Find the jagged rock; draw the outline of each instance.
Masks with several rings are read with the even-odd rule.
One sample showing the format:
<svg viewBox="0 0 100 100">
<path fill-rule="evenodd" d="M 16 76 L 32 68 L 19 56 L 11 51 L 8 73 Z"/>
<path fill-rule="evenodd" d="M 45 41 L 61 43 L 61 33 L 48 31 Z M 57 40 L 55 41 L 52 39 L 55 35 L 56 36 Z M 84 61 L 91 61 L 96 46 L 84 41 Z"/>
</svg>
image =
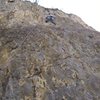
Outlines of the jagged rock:
<svg viewBox="0 0 100 100">
<path fill-rule="evenodd" d="M 95 31 L 94 29 L 84 23 L 78 16 L 71 14 L 67 14 L 57 9 L 52 9 L 44 8 L 36 4 L 27 1 L 15 0 L 15 2 L 7 3 L 7 0 L 1 0 L 0 3 L 0 100 L 100 100 L 100 32 Z M 56 25 L 52 24 L 51 22 L 45 23 L 45 19 L 48 14 L 55 15 L 55 20 Z M 2 2 L 5 1 L 6 3 Z"/>
</svg>

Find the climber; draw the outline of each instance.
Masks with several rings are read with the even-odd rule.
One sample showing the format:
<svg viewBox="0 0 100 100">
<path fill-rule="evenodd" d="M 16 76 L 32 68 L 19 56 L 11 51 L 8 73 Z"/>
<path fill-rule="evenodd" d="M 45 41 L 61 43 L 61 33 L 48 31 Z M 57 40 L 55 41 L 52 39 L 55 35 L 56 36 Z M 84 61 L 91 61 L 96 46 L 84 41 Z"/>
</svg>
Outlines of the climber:
<svg viewBox="0 0 100 100">
<path fill-rule="evenodd" d="M 54 23 L 55 17 L 51 15 L 50 15 L 46 17 L 45 21 L 46 23 L 50 22 L 56 25 L 55 21 Z"/>
</svg>

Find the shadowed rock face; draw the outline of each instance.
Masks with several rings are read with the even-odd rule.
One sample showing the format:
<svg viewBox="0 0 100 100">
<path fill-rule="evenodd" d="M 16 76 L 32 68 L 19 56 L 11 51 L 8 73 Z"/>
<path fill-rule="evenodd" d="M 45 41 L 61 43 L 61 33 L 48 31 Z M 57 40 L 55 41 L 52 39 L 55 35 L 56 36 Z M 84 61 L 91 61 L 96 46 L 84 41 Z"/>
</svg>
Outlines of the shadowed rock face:
<svg viewBox="0 0 100 100">
<path fill-rule="evenodd" d="M 38 6 L 40 5 L 33 4 L 29 2 L 25 2 L 20 0 L 13 2 L 4 4 L 4 5 L 0 10 L 0 100 L 100 100 L 100 33 L 96 31 L 92 28 L 85 24 L 80 18 L 75 15 L 71 14 L 66 14 L 61 11 L 57 9 L 49 9 Z M 55 20 L 56 25 L 50 23 L 45 23 L 45 18 L 49 13 L 57 18 Z"/>
</svg>

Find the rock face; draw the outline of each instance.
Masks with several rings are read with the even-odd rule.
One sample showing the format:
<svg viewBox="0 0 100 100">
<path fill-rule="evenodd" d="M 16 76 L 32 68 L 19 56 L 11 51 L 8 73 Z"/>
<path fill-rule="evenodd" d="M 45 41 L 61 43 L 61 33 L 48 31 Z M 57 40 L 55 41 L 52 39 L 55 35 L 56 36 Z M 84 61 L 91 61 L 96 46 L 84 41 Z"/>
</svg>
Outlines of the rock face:
<svg viewBox="0 0 100 100">
<path fill-rule="evenodd" d="M 95 31 L 95 30 L 84 23 L 80 18 L 75 15 L 71 14 L 67 14 L 57 9 L 52 9 L 44 8 L 40 6 L 27 1 L 16 0 L 12 2 L 8 2 L 7 0 L 1 0 L 0 3 L 0 100 L 100 100 L 100 32 Z M 50 22 L 45 23 L 45 17 L 49 14 L 55 16 L 55 20 L 56 25 Z"/>
</svg>

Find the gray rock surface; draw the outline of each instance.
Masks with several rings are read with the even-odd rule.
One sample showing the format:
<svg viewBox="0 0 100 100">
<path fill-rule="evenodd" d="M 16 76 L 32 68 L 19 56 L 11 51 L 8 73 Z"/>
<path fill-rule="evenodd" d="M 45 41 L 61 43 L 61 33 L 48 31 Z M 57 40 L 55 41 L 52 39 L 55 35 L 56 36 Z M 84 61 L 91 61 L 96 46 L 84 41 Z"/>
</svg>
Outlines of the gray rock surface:
<svg viewBox="0 0 100 100">
<path fill-rule="evenodd" d="M 52 9 L 44 8 L 36 4 L 26 1 L 16 0 L 13 2 L 9 2 L 6 0 L 2 4 L 2 0 L 0 2 L 0 100 L 100 100 L 100 32 L 95 31 L 94 29 L 84 23 L 78 16 L 71 14 L 67 14 L 57 9 Z M 55 21 L 56 25 L 52 23 L 45 23 L 45 17 L 50 14 L 56 17 Z"/>
</svg>

